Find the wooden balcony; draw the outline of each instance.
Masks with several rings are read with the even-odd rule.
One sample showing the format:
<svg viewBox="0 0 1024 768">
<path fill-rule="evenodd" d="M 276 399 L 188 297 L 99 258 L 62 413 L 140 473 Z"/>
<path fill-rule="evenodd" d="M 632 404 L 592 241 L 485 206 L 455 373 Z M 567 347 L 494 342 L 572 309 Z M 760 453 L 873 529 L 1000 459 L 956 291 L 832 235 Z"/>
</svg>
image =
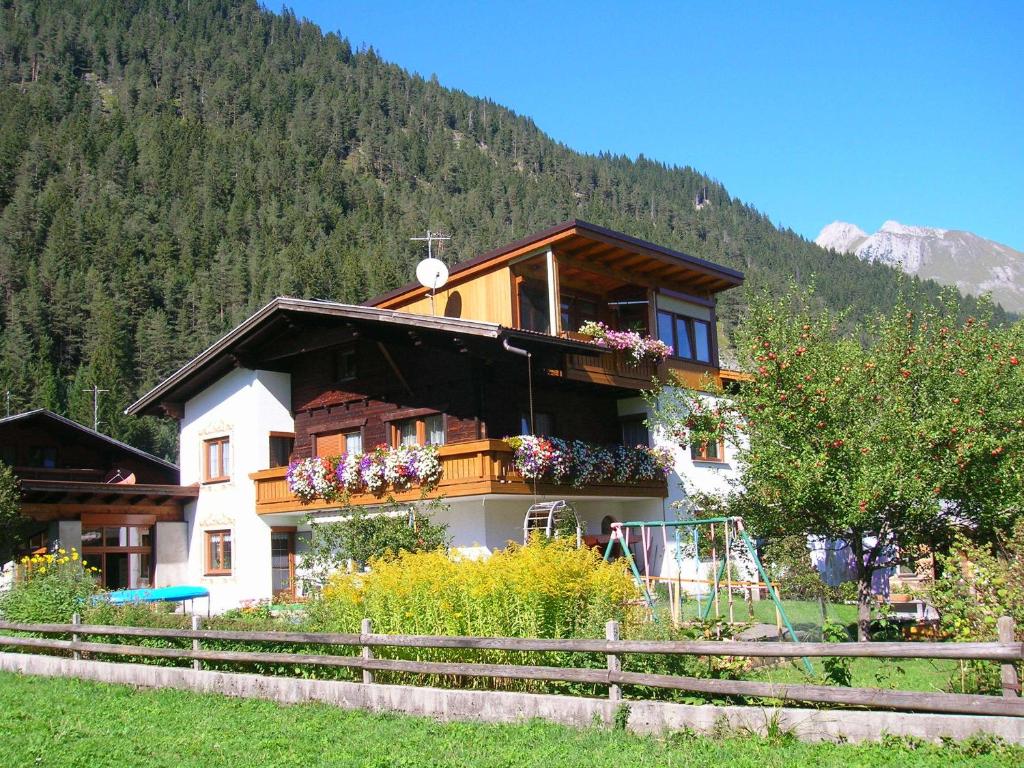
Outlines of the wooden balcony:
<svg viewBox="0 0 1024 768">
<path fill-rule="evenodd" d="M 565 355 L 565 378 L 574 380 L 634 389 L 651 389 L 653 377 L 658 374 L 659 364 L 649 361 L 637 362 L 628 351 L 611 350 L 611 352 L 599 351 L 592 355 L 569 353 Z"/>
<path fill-rule="evenodd" d="M 442 467 L 442 478 L 437 487 L 427 494 L 428 498 L 453 498 L 488 494 L 533 495 L 534 484 L 523 479 L 514 466 L 512 449 L 501 440 L 476 440 L 442 446 L 439 450 Z M 288 490 L 285 467 L 279 467 L 250 474 L 256 486 L 256 512 L 261 515 L 313 511 L 340 507 L 339 503 L 318 501 L 305 505 Z M 660 498 L 667 496 L 667 482 L 663 479 L 632 484 L 598 484 L 576 488 L 568 485 L 538 484 L 537 493 L 541 495 L 567 497 L 594 496 L 605 497 Z M 351 495 L 348 502 L 354 505 L 371 505 L 383 503 L 387 496 L 362 493 Z M 393 492 L 392 497 L 399 502 L 418 501 L 421 497 L 421 488 L 415 487 L 407 490 Z"/>
</svg>

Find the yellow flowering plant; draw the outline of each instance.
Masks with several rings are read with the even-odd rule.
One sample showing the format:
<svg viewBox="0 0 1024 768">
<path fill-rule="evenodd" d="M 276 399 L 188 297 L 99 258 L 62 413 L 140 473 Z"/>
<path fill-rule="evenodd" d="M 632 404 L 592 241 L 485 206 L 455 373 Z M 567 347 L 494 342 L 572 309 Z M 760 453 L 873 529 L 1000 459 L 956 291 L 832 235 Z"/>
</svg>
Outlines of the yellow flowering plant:
<svg viewBox="0 0 1024 768">
<path fill-rule="evenodd" d="M 88 565 L 75 548 L 68 548 L 49 553 L 22 557 L 18 564 L 15 582 L 11 589 L 0 597 L 0 616 L 9 621 L 22 622 L 49 622 L 64 623 L 69 622 L 76 611 L 81 611 L 90 596 L 98 592 L 97 579 L 98 569 Z"/>
</svg>

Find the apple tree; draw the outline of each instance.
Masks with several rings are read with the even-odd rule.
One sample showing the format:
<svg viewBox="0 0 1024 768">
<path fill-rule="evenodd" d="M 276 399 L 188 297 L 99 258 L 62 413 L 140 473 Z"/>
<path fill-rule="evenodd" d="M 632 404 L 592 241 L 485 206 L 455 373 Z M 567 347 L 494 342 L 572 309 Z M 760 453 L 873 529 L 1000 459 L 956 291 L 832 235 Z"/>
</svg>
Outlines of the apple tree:
<svg viewBox="0 0 1024 768">
<path fill-rule="evenodd" d="M 782 296 L 755 296 L 737 335 L 740 356 L 752 379 L 710 406 L 707 399 L 676 385 L 659 389 L 654 423 L 682 441 L 702 442 L 726 438 L 738 445 L 742 479 L 727 497 L 709 501 L 742 515 L 758 536 L 821 535 L 849 542 L 856 560 L 858 591 L 858 637 L 866 639 L 870 622 L 872 573 L 895 564 L 894 551 L 942 542 L 957 527 L 978 535 L 1010 528 L 1024 504 L 1024 321 L 1008 326 L 993 325 L 988 314 L 959 321 L 959 307 L 951 295 L 939 306 L 902 304 L 886 316 L 849 328 L 842 317 L 814 307 L 813 295 L 792 289 Z"/>
</svg>

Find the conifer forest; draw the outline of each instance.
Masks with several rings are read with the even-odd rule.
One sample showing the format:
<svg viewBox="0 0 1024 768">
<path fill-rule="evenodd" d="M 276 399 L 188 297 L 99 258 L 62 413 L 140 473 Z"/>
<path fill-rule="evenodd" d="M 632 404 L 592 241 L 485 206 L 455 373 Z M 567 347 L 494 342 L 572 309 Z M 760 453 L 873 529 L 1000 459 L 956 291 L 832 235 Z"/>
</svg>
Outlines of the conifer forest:
<svg viewBox="0 0 1024 768">
<path fill-rule="evenodd" d="M 272 13 L 251 0 L 0 0 L 0 398 L 9 397 L 10 413 L 43 406 L 92 426 L 94 385 L 109 391 L 99 399 L 100 430 L 158 454 L 175 458 L 177 424 L 123 416 L 125 406 L 277 294 L 358 302 L 411 280 L 423 246 L 408 240 L 430 227 L 453 236 L 443 255 L 449 265 L 569 218 L 579 218 L 742 270 L 753 290 L 814 281 L 818 300 L 857 319 L 892 307 L 905 280 L 890 268 L 862 263 L 855 256 L 825 251 L 730 194 L 713 178 L 689 167 L 669 167 L 653 159 L 580 154 L 541 132 L 528 117 L 408 72 L 317 27 L 287 11 Z M 744 292 L 725 293 L 720 309 L 726 335 L 743 312 Z M 941 289 L 923 282 L 921 294 L 934 301 Z M 579 120 L 601 120 L 597 105 Z"/>
</svg>

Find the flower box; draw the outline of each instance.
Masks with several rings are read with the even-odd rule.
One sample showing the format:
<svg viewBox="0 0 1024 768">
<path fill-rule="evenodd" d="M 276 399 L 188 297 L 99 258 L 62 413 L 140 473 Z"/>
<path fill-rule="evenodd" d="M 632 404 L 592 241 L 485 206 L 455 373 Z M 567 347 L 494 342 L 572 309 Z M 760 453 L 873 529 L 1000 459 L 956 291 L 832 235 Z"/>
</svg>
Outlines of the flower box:
<svg viewBox="0 0 1024 768">
<path fill-rule="evenodd" d="M 367 492 L 379 496 L 389 489 L 404 490 L 417 485 L 429 490 L 437 485 L 441 478 L 441 464 L 436 446 L 402 446 L 394 449 L 382 445 L 367 453 L 350 453 L 335 457 L 315 457 L 294 461 L 289 466 L 286 476 L 289 490 L 301 501 L 308 504 L 318 499 L 329 501 L 342 498 L 353 493 Z"/>
<path fill-rule="evenodd" d="M 535 480 L 580 487 L 605 483 L 626 484 L 647 482 L 661 478 L 671 469 L 671 457 L 668 452 L 646 446 L 601 446 L 582 441 L 530 435 L 520 435 L 504 439 L 514 452 L 514 465 L 525 480 Z"/>
</svg>

